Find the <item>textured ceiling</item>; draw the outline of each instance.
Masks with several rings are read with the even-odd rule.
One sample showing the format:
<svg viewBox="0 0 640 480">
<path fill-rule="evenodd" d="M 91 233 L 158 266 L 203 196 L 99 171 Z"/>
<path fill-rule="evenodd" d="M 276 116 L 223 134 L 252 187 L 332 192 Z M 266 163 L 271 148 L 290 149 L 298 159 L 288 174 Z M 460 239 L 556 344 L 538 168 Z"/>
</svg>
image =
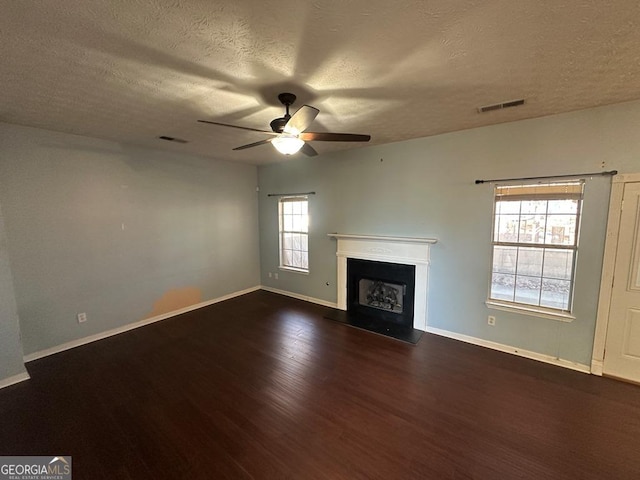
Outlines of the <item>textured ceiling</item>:
<svg viewBox="0 0 640 480">
<path fill-rule="evenodd" d="M 496 123 L 541 116 L 640 98 L 640 4 L 636 1 L 579 0 L 573 1 L 488 0 L 482 1 L 336 0 L 332 1 L 208 0 L 3 0 L 0 19 L 0 121 L 255 164 L 284 160 L 270 145 L 234 152 L 231 148 L 266 138 L 259 133 L 196 123 L 198 118 L 262 129 L 283 112 L 276 95 L 287 90 L 299 95 L 295 107 L 307 103 L 321 110 L 311 130 L 372 134 L 372 144 L 381 144 Z M 525 106 L 479 114 L 476 107 L 525 97 Z M 313 142 L 318 153 L 358 147 L 362 144 Z M 189 140 L 188 144 L 176 144 L 156 139 L 161 134 Z"/>
</svg>

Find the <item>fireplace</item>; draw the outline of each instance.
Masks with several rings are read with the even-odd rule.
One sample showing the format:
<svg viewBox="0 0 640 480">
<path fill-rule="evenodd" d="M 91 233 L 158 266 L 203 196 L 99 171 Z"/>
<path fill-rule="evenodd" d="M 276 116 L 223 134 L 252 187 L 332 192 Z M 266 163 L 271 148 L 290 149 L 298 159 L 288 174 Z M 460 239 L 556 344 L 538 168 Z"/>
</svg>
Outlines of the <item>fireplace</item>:
<svg viewBox="0 0 640 480">
<path fill-rule="evenodd" d="M 347 263 L 347 311 L 356 314 L 389 322 L 406 327 L 413 327 L 415 287 L 415 266 L 394 263 L 348 258 Z"/>
<path fill-rule="evenodd" d="M 438 241 L 434 238 L 399 237 L 333 233 L 328 235 L 337 239 L 337 306 L 339 310 L 365 312 L 372 315 L 381 315 L 390 323 L 412 326 L 415 330 L 426 331 L 427 322 L 428 277 L 430 258 L 430 246 Z M 376 264 L 386 269 L 391 266 L 391 273 L 381 273 L 377 270 L 366 270 L 360 277 L 366 282 L 355 281 L 347 275 L 354 261 L 365 261 L 365 265 Z M 394 295 L 403 299 L 397 302 L 393 300 Z M 366 299 L 368 293 L 372 301 Z M 379 280 L 383 284 L 375 284 Z M 361 296 L 361 288 L 365 298 Z"/>
</svg>

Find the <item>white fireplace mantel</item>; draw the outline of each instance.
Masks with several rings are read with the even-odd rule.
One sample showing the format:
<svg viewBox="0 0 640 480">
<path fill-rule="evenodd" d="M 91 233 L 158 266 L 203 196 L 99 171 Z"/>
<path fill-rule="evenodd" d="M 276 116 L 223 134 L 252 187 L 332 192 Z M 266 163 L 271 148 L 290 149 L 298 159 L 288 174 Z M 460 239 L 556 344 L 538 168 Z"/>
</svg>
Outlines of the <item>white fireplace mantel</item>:
<svg viewBox="0 0 640 480">
<path fill-rule="evenodd" d="M 337 285 L 338 309 L 347 310 L 347 258 L 352 258 L 410 265 L 415 265 L 414 329 L 426 331 L 427 323 L 427 304 L 428 274 L 430 259 L 430 245 L 435 244 L 438 239 L 430 238 L 367 235 L 331 233 L 327 235 L 337 239 Z"/>
</svg>

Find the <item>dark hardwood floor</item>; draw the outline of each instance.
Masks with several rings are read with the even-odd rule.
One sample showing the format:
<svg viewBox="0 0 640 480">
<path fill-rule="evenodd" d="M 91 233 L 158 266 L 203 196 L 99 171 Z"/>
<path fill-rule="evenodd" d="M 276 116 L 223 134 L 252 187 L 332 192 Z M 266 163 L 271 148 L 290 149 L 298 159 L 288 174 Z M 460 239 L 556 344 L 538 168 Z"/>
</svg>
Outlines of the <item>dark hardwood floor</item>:
<svg viewBox="0 0 640 480">
<path fill-rule="evenodd" d="M 640 479 L 640 387 L 574 372 L 428 334 L 414 346 L 324 319 L 327 308 L 260 291 L 27 364 L 32 380 L 0 390 L 0 455 L 73 455 L 73 479 Z"/>
</svg>

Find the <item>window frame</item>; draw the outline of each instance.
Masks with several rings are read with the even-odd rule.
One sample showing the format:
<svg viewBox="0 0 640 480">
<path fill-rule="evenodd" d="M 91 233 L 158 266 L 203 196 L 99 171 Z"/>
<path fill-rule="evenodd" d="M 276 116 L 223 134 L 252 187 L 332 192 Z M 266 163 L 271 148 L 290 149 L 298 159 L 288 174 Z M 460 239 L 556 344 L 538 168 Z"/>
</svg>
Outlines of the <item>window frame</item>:
<svg viewBox="0 0 640 480">
<path fill-rule="evenodd" d="M 494 188 L 491 236 L 491 246 L 489 276 L 486 305 L 490 308 L 568 322 L 574 321 L 573 309 L 579 241 L 585 183 L 584 179 L 567 179 L 560 182 L 551 182 L 543 184 L 520 183 L 514 184 L 496 184 Z M 556 251 L 569 250 L 573 252 L 569 282 L 570 286 L 567 309 L 558 308 L 542 305 L 538 305 L 520 302 L 502 299 L 492 298 L 492 284 L 494 272 L 494 262 L 496 248 L 501 246 L 512 247 L 536 248 L 544 250 L 540 277 L 541 283 L 544 278 L 544 256 L 548 250 Z M 556 186 L 568 185 L 579 186 L 581 193 L 567 193 L 563 199 L 560 194 L 547 195 L 543 194 L 512 195 L 522 201 L 529 200 L 577 200 L 575 219 L 575 231 L 572 245 L 525 242 L 507 242 L 497 239 L 496 227 L 498 202 L 502 199 L 511 195 L 500 197 L 497 191 L 502 188 L 541 187 L 549 186 L 558 187 Z M 549 213 L 548 208 L 545 214 L 545 237 Z M 542 282 L 540 288 L 542 292 Z M 521 216 L 522 212 L 517 215 Z"/>
<path fill-rule="evenodd" d="M 279 241 L 278 245 L 279 255 L 279 264 L 278 269 L 303 274 L 309 274 L 309 228 L 310 224 L 309 205 L 309 200 L 308 195 L 291 195 L 278 198 L 278 235 Z M 307 250 L 296 250 L 304 253 L 306 256 L 306 260 L 307 268 L 286 265 L 284 261 L 284 235 L 288 233 L 293 234 L 304 235 L 306 238 Z M 307 225 L 306 231 L 290 230 L 285 230 L 284 223 L 284 204 L 288 202 L 295 202 L 297 201 L 302 201 L 306 202 L 307 210 Z"/>
</svg>

